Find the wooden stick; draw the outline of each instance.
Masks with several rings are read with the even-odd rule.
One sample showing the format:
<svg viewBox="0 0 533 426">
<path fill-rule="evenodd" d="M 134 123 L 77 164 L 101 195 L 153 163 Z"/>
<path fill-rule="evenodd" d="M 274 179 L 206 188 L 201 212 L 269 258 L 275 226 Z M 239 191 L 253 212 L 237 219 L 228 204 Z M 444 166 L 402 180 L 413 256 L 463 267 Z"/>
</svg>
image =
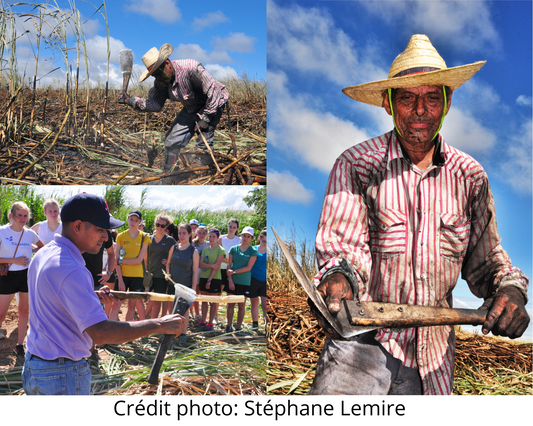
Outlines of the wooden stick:
<svg viewBox="0 0 533 426">
<path fill-rule="evenodd" d="M 111 295 L 120 300 L 141 300 L 146 301 L 169 302 L 174 302 L 175 296 L 173 295 L 156 293 L 140 292 L 132 292 L 110 291 Z M 235 295 L 223 296 L 197 295 L 196 301 L 200 302 L 217 303 L 221 303 L 225 304 L 230 303 L 242 303 L 246 300 L 244 296 Z M 94 292 L 98 294 L 98 291 Z"/>
<path fill-rule="evenodd" d="M 222 173 L 221 172 L 220 168 L 216 160 L 210 147 L 205 138 L 198 125 L 198 123 L 196 123 L 196 128 L 203 141 L 207 148 L 210 154 L 212 159 L 216 166 L 218 173 Z"/>
</svg>

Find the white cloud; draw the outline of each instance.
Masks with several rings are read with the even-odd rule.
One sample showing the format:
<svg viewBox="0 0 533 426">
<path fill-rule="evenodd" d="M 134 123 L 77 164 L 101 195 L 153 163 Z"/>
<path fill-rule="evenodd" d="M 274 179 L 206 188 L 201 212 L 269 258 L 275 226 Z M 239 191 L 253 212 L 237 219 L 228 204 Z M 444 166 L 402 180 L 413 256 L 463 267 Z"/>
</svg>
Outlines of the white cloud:
<svg viewBox="0 0 533 426">
<path fill-rule="evenodd" d="M 521 106 L 531 106 L 532 104 L 532 98 L 531 96 L 521 95 L 516 99 L 516 103 Z"/>
<path fill-rule="evenodd" d="M 502 142 L 506 146 L 498 160 L 498 176 L 505 181 L 518 192 L 531 194 L 533 178 L 532 169 L 532 121 L 530 120 L 521 125 L 518 132 Z"/>
<path fill-rule="evenodd" d="M 192 28 L 196 31 L 201 31 L 205 28 L 214 26 L 221 23 L 228 22 L 229 18 L 226 17 L 223 12 L 219 10 L 220 11 L 206 13 L 200 18 L 195 18 L 192 24 Z"/>
<path fill-rule="evenodd" d="M 411 31 L 412 28 L 417 28 L 420 33 L 428 35 L 432 43 L 443 44 L 453 44 L 454 49 L 458 49 L 468 52 L 478 52 L 483 53 L 486 48 L 493 50 L 501 48 L 501 44 L 488 2 L 480 1 L 465 2 L 459 1 L 417 1 L 413 2 L 399 1 L 392 1 L 384 2 L 373 1 L 359 3 L 370 12 L 387 23 L 409 21 L 406 31 Z M 449 68 L 452 64 L 447 64 Z"/>
<path fill-rule="evenodd" d="M 203 64 L 212 63 L 229 63 L 233 62 L 230 56 L 224 51 L 214 51 L 209 53 L 198 44 L 180 44 L 174 51 L 172 57 L 174 59 L 186 59 L 191 58 L 195 59 L 199 61 Z"/>
<path fill-rule="evenodd" d="M 223 66 L 216 64 L 209 64 L 205 66 L 206 70 L 210 73 L 212 77 L 218 80 L 229 78 L 238 78 L 238 74 L 237 74 L 236 70 L 231 67 L 227 66 Z"/>
<path fill-rule="evenodd" d="M 96 35 L 96 36 L 86 41 L 88 56 L 92 62 L 106 62 L 108 53 L 107 46 L 107 38 L 102 36 Z M 119 51 L 125 48 L 124 43 L 120 40 L 110 37 L 109 43 L 110 57 L 110 62 L 114 63 L 118 63 L 118 57 Z"/>
<path fill-rule="evenodd" d="M 268 173 L 268 186 L 267 184 L 268 197 L 279 200 L 297 204 L 309 204 L 312 200 L 314 196 L 313 192 L 305 188 L 298 178 L 287 171 L 280 172 L 273 170 L 269 170 Z"/>
<path fill-rule="evenodd" d="M 214 40 L 214 45 L 216 50 L 226 51 L 233 51 L 241 53 L 250 53 L 254 51 L 254 46 L 257 41 L 256 37 L 250 37 L 243 33 L 232 33 L 231 35 L 225 38 L 216 37 Z"/>
<path fill-rule="evenodd" d="M 267 5 L 268 51 L 269 62 L 281 65 L 285 70 L 294 69 L 301 72 L 316 74 L 331 82 L 343 85 L 358 81 L 362 82 L 386 78 L 388 72 L 375 66 L 374 54 L 379 52 L 367 51 L 364 62 L 358 57 L 356 43 L 343 31 L 338 29 L 330 14 L 320 8 L 305 8 L 295 5 L 285 7 L 269 1 Z"/>
<path fill-rule="evenodd" d="M 148 15 L 156 21 L 166 24 L 170 24 L 179 21 L 181 18 L 181 11 L 177 6 L 175 0 L 132 0 L 126 6 L 127 9 L 142 15 Z"/>
<path fill-rule="evenodd" d="M 270 106 L 268 111 L 272 132 L 269 127 L 269 142 L 279 149 L 285 151 L 288 156 L 297 158 L 302 162 L 323 172 L 329 172 L 336 158 L 346 149 L 369 138 L 366 132 L 350 122 L 337 117 L 330 113 L 312 109 L 310 100 L 304 95 L 290 96 L 286 85 L 286 74 L 269 72 L 267 77 L 269 88 L 269 98 Z"/>
<path fill-rule="evenodd" d="M 493 147 L 496 141 L 496 137 L 492 131 L 486 128 L 478 121 L 466 110 L 461 110 L 452 106 L 444 121 L 441 133 L 448 144 L 456 148 L 473 156 L 477 153 L 481 152 L 486 153 Z"/>
</svg>

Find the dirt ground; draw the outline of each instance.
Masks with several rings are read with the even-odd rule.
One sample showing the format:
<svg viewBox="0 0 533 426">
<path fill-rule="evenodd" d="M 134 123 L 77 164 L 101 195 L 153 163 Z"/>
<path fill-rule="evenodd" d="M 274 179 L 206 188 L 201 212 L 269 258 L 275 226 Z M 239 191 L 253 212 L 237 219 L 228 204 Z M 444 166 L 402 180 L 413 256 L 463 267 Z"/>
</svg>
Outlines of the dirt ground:
<svg viewBox="0 0 533 426">
<path fill-rule="evenodd" d="M 10 305 L 10 307 L 5 319 L 0 329 L 6 335 L 6 339 L 0 340 L 0 371 L 17 366 L 22 366 L 23 362 L 17 365 L 17 358 L 15 355 L 14 351 L 18 338 L 18 315 L 16 302 L 14 298 Z M 119 314 L 119 319 L 124 320 L 127 309 L 126 307 L 126 303 L 123 303 L 122 313 Z M 100 349 L 99 353 L 99 357 L 104 360 L 108 355 L 106 351 Z"/>
</svg>

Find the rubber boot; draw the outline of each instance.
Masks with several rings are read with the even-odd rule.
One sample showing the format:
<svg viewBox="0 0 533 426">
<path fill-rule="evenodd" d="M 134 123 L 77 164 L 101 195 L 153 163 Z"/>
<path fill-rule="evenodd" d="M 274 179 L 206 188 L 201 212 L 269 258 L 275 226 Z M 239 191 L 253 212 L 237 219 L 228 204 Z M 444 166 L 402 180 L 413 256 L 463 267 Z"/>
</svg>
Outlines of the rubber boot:
<svg viewBox="0 0 533 426">
<path fill-rule="evenodd" d="M 173 173 L 179 170 L 178 166 L 179 154 L 182 149 L 176 149 L 172 150 L 166 149 L 165 151 L 164 174 L 169 173 L 172 169 Z M 177 184 L 180 179 L 179 176 L 170 176 L 162 180 L 162 184 L 168 185 Z"/>
</svg>

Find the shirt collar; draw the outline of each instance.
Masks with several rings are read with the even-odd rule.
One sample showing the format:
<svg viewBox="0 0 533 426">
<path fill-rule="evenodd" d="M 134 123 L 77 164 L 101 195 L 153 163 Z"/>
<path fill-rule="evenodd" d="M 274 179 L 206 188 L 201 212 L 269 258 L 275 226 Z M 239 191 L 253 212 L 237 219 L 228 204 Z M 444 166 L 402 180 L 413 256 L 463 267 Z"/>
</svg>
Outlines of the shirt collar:
<svg viewBox="0 0 533 426">
<path fill-rule="evenodd" d="M 65 246 L 72 254 L 75 260 L 81 265 L 85 266 L 85 260 L 77 246 L 69 239 L 59 234 L 55 234 L 54 239 L 55 243 L 61 246 Z"/>
<path fill-rule="evenodd" d="M 403 158 L 411 165 L 411 161 L 405 156 L 396 131 L 392 130 L 389 134 L 389 147 L 388 154 L 387 169 L 390 169 L 390 161 Z M 433 156 L 433 165 L 440 167 L 444 166 L 447 158 L 447 155 L 445 151 L 445 144 L 444 140 L 440 134 L 438 134 L 437 139 L 436 145 Z"/>
</svg>

